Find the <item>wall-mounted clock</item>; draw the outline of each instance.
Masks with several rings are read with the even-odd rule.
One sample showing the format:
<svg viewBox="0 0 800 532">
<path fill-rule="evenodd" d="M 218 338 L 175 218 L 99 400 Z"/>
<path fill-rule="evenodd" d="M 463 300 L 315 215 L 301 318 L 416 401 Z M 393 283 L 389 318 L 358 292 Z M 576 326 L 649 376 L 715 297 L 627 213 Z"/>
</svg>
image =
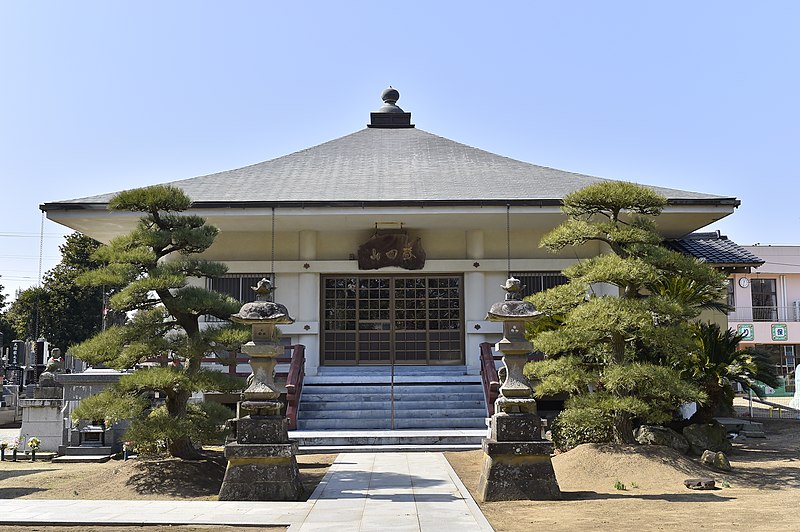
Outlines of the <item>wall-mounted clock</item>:
<svg viewBox="0 0 800 532">
<path fill-rule="evenodd" d="M 745 277 L 741 277 L 738 281 L 739 286 L 743 288 L 747 288 L 749 285 L 749 279 Z"/>
</svg>

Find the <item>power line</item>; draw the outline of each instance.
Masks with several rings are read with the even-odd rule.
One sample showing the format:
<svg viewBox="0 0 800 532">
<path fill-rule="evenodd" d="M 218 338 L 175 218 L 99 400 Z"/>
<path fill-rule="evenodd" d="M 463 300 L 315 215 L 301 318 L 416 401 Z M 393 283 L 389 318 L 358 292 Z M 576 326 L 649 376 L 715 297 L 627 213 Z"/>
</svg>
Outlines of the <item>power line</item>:
<svg viewBox="0 0 800 532">
<path fill-rule="evenodd" d="M 42 236 L 45 238 L 61 238 L 66 236 L 60 233 L 46 233 L 45 232 L 43 236 L 36 233 L 12 232 L 0 232 L 0 238 L 4 237 L 11 238 L 39 238 Z"/>
<path fill-rule="evenodd" d="M 0 255 L 0 259 L 8 259 L 12 260 L 19 259 L 39 259 L 38 255 L 34 256 L 26 255 Z M 59 256 L 44 256 L 43 259 L 53 260 L 61 258 Z"/>
</svg>

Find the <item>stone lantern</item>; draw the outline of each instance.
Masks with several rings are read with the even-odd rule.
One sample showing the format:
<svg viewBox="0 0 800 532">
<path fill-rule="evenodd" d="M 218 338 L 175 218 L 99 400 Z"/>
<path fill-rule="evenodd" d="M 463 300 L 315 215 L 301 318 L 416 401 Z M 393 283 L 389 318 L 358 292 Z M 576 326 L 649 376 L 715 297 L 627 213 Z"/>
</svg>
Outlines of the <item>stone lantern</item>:
<svg viewBox="0 0 800 532">
<path fill-rule="evenodd" d="M 505 300 L 492 305 L 485 319 L 503 322 L 504 338 L 496 344 L 496 349 L 502 353 L 506 372 L 505 380 L 499 390 L 500 394 L 495 404 L 495 412 L 490 421 L 491 434 L 482 444 L 484 459 L 478 489 L 481 501 L 560 499 L 560 490 L 557 483 L 551 460 L 553 444 L 541 437 L 541 418 L 537 415 L 536 404 L 529 380 L 524 376 L 523 369 L 533 345 L 525 339 L 525 324 L 536 320 L 542 313 L 536 310 L 532 303 L 521 300 L 522 287 L 519 281 L 511 276 L 502 287 L 506 293 Z"/>
<path fill-rule="evenodd" d="M 231 316 L 231 320 L 252 326 L 252 340 L 241 347 L 243 352 L 249 355 L 252 372 L 248 379 L 248 386 L 242 394 L 238 407 L 238 417 L 232 424 L 235 440 L 225 445 L 225 454 L 228 464 L 219 495 L 220 500 L 286 501 L 298 500 L 304 495 L 296 459 L 298 444 L 288 439 L 288 420 L 281 413 L 280 388 L 274 383 L 274 370 L 278 356 L 286 349 L 277 340 L 276 325 L 294 323 L 285 306 L 268 300 L 274 288 L 268 279 L 262 279 L 254 289 L 258 300 L 243 305 L 239 312 Z"/>
</svg>

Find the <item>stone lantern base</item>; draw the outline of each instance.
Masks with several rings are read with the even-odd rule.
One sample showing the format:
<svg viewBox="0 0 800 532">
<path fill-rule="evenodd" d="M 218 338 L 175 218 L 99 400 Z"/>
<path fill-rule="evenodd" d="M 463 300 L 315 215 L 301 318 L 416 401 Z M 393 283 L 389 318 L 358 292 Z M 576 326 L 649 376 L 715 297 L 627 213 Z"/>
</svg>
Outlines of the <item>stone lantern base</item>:
<svg viewBox="0 0 800 532">
<path fill-rule="evenodd" d="M 220 501 L 296 501 L 301 499 L 304 492 L 299 476 L 299 471 L 296 459 L 298 443 L 288 439 L 288 421 L 285 417 L 275 416 L 251 416 L 236 419 L 235 425 L 236 441 L 225 445 L 225 457 L 229 460 L 219 495 Z"/>
<path fill-rule="evenodd" d="M 551 460 L 553 444 L 540 438 L 541 420 L 538 415 L 529 413 L 509 414 L 500 412 L 491 417 L 491 438 L 483 439 L 484 460 L 478 487 L 478 496 L 482 502 L 517 500 L 549 500 L 561 498 L 561 494 L 555 475 Z"/>
</svg>

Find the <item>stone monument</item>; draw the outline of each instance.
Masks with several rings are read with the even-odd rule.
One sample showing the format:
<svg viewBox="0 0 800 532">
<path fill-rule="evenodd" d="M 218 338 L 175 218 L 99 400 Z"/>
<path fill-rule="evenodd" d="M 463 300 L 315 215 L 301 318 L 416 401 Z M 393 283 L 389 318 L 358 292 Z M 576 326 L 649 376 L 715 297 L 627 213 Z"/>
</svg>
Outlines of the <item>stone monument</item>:
<svg viewBox="0 0 800 532">
<path fill-rule="evenodd" d="M 268 300 L 274 288 L 268 279 L 262 279 L 254 289 L 258 300 L 243 305 L 238 314 L 231 315 L 232 321 L 252 325 L 252 340 L 242 347 L 242 351 L 250 356 L 251 374 L 238 406 L 238 418 L 232 421 L 233 440 L 224 447 L 228 464 L 219 495 L 219 500 L 288 501 L 299 500 L 303 494 L 296 457 L 298 443 L 288 439 L 288 419 L 281 414 L 280 388 L 274 383 L 274 370 L 278 356 L 286 348 L 276 341 L 276 325 L 294 323 L 285 306 Z"/>
<path fill-rule="evenodd" d="M 43 452 L 56 452 L 62 440 L 62 411 L 64 390 L 62 384 L 56 381 L 56 374 L 60 372 L 63 367 L 59 348 L 53 348 L 48 363 L 47 369 L 39 377 L 39 381 L 33 391 L 33 398 L 19 399 L 19 404 L 22 409 L 22 424 L 20 432 L 24 437 L 36 437 L 41 441 L 39 450 Z"/>
<path fill-rule="evenodd" d="M 504 338 L 495 346 L 503 355 L 506 377 L 499 390 L 499 396 L 495 404 L 495 412 L 490 421 L 491 435 L 482 441 L 484 460 L 478 488 L 479 497 L 482 501 L 559 499 L 561 494 L 551 461 L 552 443 L 543 439 L 541 434 L 542 420 L 537 414 L 536 403 L 530 383 L 523 373 L 523 369 L 533 345 L 525 339 L 525 324 L 535 320 L 541 315 L 530 302 L 521 301 L 522 286 L 519 281 L 511 276 L 502 287 L 506 292 L 505 300 L 491 305 L 486 320 L 503 322 Z"/>
</svg>

